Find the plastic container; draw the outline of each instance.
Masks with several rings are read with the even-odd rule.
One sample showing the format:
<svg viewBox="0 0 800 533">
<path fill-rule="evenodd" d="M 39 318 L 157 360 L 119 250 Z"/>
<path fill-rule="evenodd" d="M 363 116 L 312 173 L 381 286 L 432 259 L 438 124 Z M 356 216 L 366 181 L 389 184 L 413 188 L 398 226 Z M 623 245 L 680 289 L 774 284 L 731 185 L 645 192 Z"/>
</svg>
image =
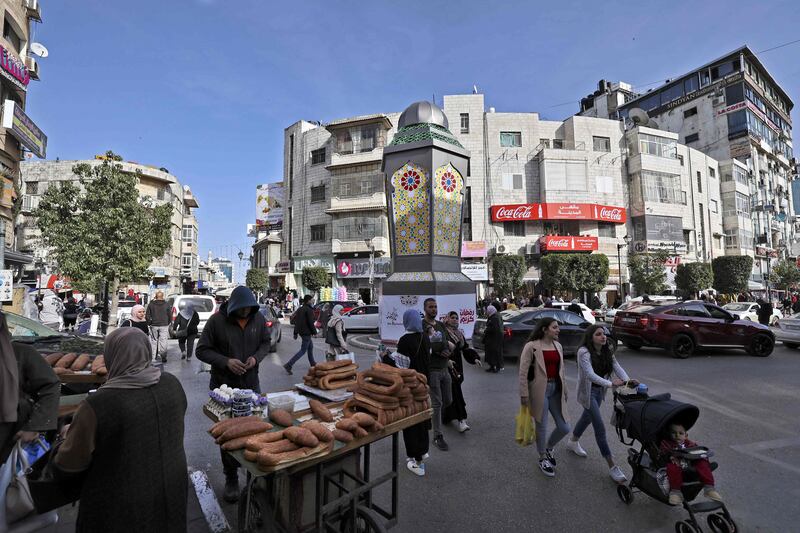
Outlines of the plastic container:
<svg viewBox="0 0 800 533">
<path fill-rule="evenodd" d="M 273 397 L 268 400 L 268 407 L 269 411 L 276 409 L 284 410 L 291 414 L 293 413 L 295 401 L 293 397 L 285 395 L 281 395 L 279 396 Z"/>
</svg>

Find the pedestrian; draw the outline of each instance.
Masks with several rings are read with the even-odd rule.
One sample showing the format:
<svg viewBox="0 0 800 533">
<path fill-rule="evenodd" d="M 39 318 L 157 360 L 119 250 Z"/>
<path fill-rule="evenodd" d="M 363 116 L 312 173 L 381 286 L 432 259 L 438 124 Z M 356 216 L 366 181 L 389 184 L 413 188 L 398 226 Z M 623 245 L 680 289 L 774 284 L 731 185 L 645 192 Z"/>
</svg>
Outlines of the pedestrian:
<svg viewBox="0 0 800 533">
<path fill-rule="evenodd" d="M 63 320 L 64 324 L 64 331 L 74 331 L 75 326 L 78 314 L 78 305 L 72 294 L 68 294 L 64 302 Z"/>
<path fill-rule="evenodd" d="M 520 399 L 523 406 L 529 406 L 531 413 L 535 420 L 536 438 L 536 445 L 539 456 L 539 467 L 543 474 L 550 477 L 555 476 L 556 461 L 554 455 L 554 447 L 570 432 L 570 427 L 565 418 L 567 394 L 565 383 L 563 357 L 563 348 L 558 341 L 559 325 L 555 318 L 546 317 L 539 320 L 521 354 L 518 374 Z M 556 425 L 548 439 L 546 434 L 548 410 Z"/>
<path fill-rule="evenodd" d="M 602 302 L 596 292 L 593 297 L 591 302 L 592 308 L 593 310 L 597 310 L 602 308 Z"/>
<path fill-rule="evenodd" d="M 434 435 L 433 443 L 440 451 L 446 451 L 450 448 L 444 439 L 441 429 L 443 409 L 450 405 L 452 401 L 452 384 L 449 369 L 453 362 L 450 357 L 454 346 L 449 340 L 444 324 L 437 320 L 438 306 L 435 298 L 427 298 L 423 304 L 424 314 L 423 327 L 427 327 L 431 346 L 430 373 L 428 382 L 433 412 L 433 419 L 432 423 Z"/>
<path fill-rule="evenodd" d="M 319 321 L 320 327 L 322 331 L 322 338 L 326 340 L 327 336 L 328 322 L 330 321 L 332 314 L 332 307 L 330 303 L 325 303 L 322 307 L 319 317 Z"/>
<path fill-rule="evenodd" d="M 591 422 L 599 450 L 609 467 L 609 474 L 616 483 L 624 483 L 627 479 L 620 467 L 615 464 L 606 437 L 605 425 L 600 408 L 609 387 L 620 387 L 628 383 L 631 387 L 639 384 L 634 380 L 630 380 L 624 369 L 620 366 L 610 348 L 604 326 L 596 324 L 586 329 L 582 344 L 577 353 L 578 372 L 577 401 L 584 410 L 574 428 L 566 446 L 580 457 L 587 457 L 587 452 L 581 447 L 579 439 Z"/>
<path fill-rule="evenodd" d="M 160 357 L 161 363 L 166 363 L 167 359 L 167 342 L 169 338 L 169 326 L 171 322 L 171 309 L 165 300 L 163 291 L 159 290 L 155 293 L 154 299 L 148 305 L 146 311 L 146 319 L 147 323 L 150 328 L 151 342 L 153 349 L 153 356 L 156 363 Z"/>
<path fill-rule="evenodd" d="M 759 298 L 756 303 L 759 305 L 757 312 L 758 319 L 761 324 L 769 326 L 770 322 L 773 312 L 773 307 L 770 301 Z"/>
<path fill-rule="evenodd" d="M 453 420 L 457 420 L 458 431 L 463 433 L 471 429 L 467 422 L 466 404 L 461 386 L 464 380 L 464 360 L 473 365 L 482 366 L 477 353 L 469 347 L 463 333 L 459 328 L 459 313 L 451 310 L 445 323 L 448 339 L 455 346 L 450 356 L 454 364 L 451 368 L 452 396 L 452 403 L 444 409 L 442 422 L 446 424 Z"/>
<path fill-rule="evenodd" d="M 362 297 L 360 296 L 359 296 L 356 303 L 357 307 L 360 307 L 366 305 Z"/>
<path fill-rule="evenodd" d="M 129 318 L 121 322 L 120 327 L 134 327 L 139 329 L 149 337 L 150 333 L 146 320 L 146 312 L 144 306 L 140 305 L 136 305 L 131 308 L 131 313 Z"/>
<path fill-rule="evenodd" d="M 484 360 L 487 366 L 486 372 L 498 373 L 503 367 L 503 325 L 499 314 L 494 306 L 490 305 L 487 309 L 487 321 L 483 339 L 484 349 Z"/>
<path fill-rule="evenodd" d="M 293 314 L 294 332 L 294 338 L 301 337 L 301 346 L 299 350 L 283 367 L 288 374 L 291 375 L 293 366 L 306 352 L 308 357 L 309 366 L 316 365 L 313 354 L 313 345 L 312 336 L 316 335 L 317 331 L 314 322 L 313 310 L 311 307 L 312 295 L 308 294 L 303 297 L 303 305 Z"/>
<path fill-rule="evenodd" d="M 56 429 L 60 392 L 60 382 L 53 370 L 35 348 L 27 344 L 12 342 L 5 313 L 0 312 L 0 531 L 7 531 L 9 526 L 6 511 L 6 489 L 17 465 L 8 458 L 18 443 L 26 444 L 34 441 L 44 432 Z M 33 514 L 10 525 L 12 530 L 18 525 L 26 531 L 37 530 L 58 521 L 55 512 L 44 515 Z"/>
<path fill-rule="evenodd" d="M 346 341 L 347 337 L 347 333 L 341 313 L 343 309 L 342 305 L 338 304 L 333 307 L 331 315 L 327 323 L 323 323 L 326 333 L 324 338 L 327 346 L 326 353 L 326 360 L 331 361 L 335 360 L 337 355 L 351 352 Z"/>
<path fill-rule="evenodd" d="M 537 293 L 529 304 L 530 307 L 539 308 L 537 307 L 542 307 L 544 304 L 541 295 L 538 294 Z"/>
<path fill-rule="evenodd" d="M 244 286 L 238 286 L 233 290 L 230 299 L 220 307 L 219 311 L 210 317 L 203 330 L 196 351 L 197 359 L 212 366 L 209 387 L 213 390 L 225 384 L 232 388 L 249 389 L 260 395 L 261 390 L 258 374 L 260 362 L 267 356 L 271 345 L 269 332 L 252 291 Z M 239 464 L 236 459 L 220 449 L 225 479 L 224 500 L 231 504 L 239 499 L 238 471 Z"/>
<path fill-rule="evenodd" d="M 178 340 L 179 347 L 181 352 L 181 360 L 190 360 L 193 354 L 195 341 L 198 335 L 199 315 L 194 308 L 194 305 L 189 301 L 187 301 L 176 317 L 172 324 L 173 331 Z"/>
<path fill-rule="evenodd" d="M 423 375 L 430 381 L 430 359 L 431 347 L 429 337 L 423 333 L 423 325 L 419 310 L 409 309 L 404 312 L 403 319 L 405 334 L 398 340 L 397 352 L 409 359 L 409 367 Z M 413 473 L 419 476 L 425 476 L 425 467 L 424 460 L 428 456 L 429 444 L 428 432 L 431 426 L 431 420 L 426 420 L 403 430 L 403 438 L 407 455 L 407 468 Z"/>
<path fill-rule="evenodd" d="M 177 377 L 150 365 L 152 348 L 147 336 L 135 328 L 119 328 L 105 337 L 104 356 L 108 371 L 106 382 L 80 403 L 54 460 L 58 476 L 66 481 L 82 474 L 83 480 L 75 532 L 186 531 L 188 478 L 184 441 L 184 420 L 188 400 Z"/>
<path fill-rule="evenodd" d="M 583 312 L 578 299 L 573 299 L 570 304 L 567 308 L 567 311 L 571 312 L 581 317 L 583 316 Z"/>
</svg>

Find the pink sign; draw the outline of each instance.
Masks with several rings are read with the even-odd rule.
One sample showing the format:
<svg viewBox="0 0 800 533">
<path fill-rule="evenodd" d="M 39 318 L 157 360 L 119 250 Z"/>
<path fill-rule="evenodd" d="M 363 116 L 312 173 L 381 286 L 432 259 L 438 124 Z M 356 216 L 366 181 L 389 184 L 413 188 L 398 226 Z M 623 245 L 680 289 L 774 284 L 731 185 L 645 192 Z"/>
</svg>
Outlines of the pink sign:
<svg viewBox="0 0 800 533">
<path fill-rule="evenodd" d="M 540 238 L 540 245 L 543 250 L 550 252 L 590 251 L 598 249 L 598 238 L 590 236 L 554 236 L 544 236 Z"/>
<path fill-rule="evenodd" d="M 479 258 L 486 257 L 487 253 L 487 243 L 484 241 L 462 241 L 461 257 L 466 258 Z"/>
</svg>

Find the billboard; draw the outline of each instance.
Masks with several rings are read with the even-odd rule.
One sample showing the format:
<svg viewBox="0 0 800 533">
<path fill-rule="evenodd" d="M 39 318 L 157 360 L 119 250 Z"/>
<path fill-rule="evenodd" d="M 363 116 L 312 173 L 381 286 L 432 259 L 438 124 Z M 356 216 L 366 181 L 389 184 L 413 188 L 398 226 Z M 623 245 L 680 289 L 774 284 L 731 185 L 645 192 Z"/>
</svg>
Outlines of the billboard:
<svg viewBox="0 0 800 533">
<path fill-rule="evenodd" d="M 21 107 L 12 100 L 5 100 L 3 105 L 2 120 L 2 127 L 12 134 L 24 147 L 40 158 L 46 158 L 47 137 L 29 117 L 24 112 Z"/>
<path fill-rule="evenodd" d="M 622 207 L 582 203 L 533 203 L 529 204 L 491 205 L 491 221 L 496 222 L 532 220 L 594 220 L 622 224 L 626 222 L 626 210 Z"/>
<path fill-rule="evenodd" d="M 282 229 L 284 212 L 285 197 L 284 188 L 282 183 L 272 183 L 257 185 L 256 212 L 256 226 L 263 227 L 269 230 L 275 230 Z"/>
<path fill-rule="evenodd" d="M 430 296 L 426 295 L 383 295 L 379 300 L 380 323 L 380 333 L 381 339 L 396 342 L 405 332 L 402 320 L 404 312 L 408 309 L 416 309 L 422 312 L 424 300 L 429 297 L 436 298 L 440 315 L 438 320 L 444 320 L 450 311 L 456 311 L 459 315 L 460 328 L 464 334 L 466 339 L 471 339 L 476 319 L 476 298 L 474 293 L 471 294 L 454 294 Z"/>
</svg>

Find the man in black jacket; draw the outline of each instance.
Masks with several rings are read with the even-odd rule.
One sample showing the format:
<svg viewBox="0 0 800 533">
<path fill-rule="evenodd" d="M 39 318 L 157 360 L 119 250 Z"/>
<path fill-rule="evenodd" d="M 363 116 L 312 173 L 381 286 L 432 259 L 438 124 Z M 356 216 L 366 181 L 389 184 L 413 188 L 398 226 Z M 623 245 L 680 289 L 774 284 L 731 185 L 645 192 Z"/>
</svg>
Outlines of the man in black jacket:
<svg viewBox="0 0 800 533">
<path fill-rule="evenodd" d="M 293 314 L 294 332 L 294 337 L 301 336 L 301 345 L 300 350 L 283 366 L 288 374 L 292 375 L 292 367 L 297 360 L 301 358 L 303 354 L 307 352 L 310 367 L 315 365 L 313 354 L 313 347 L 312 336 L 317 333 L 314 317 L 313 310 L 311 307 L 312 295 L 305 295 L 303 298 L 303 305 Z"/>
<path fill-rule="evenodd" d="M 248 287 L 240 286 L 234 289 L 229 300 L 207 321 L 196 350 L 196 355 L 199 360 L 212 365 L 209 389 L 213 389 L 225 384 L 233 388 L 249 389 L 261 393 L 258 375 L 259 364 L 268 353 L 270 346 L 270 336 L 252 291 Z M 225 452 L 221 451 L 223 467 L 226 479 L 225 489 L 223 499 L 228 502 L 236 502 L 239 496 L 238 473 L 238 461 Z"/>
<path fill-rule="evenodd" d="M 171 308 L 164 299 L 164 292 L 160 290 L 155 293 L 154 299 L 149 303 L 146 310 L 146 321 L 151 333 L 151 344 L 153 351 L 154 361 L 160 357 L 162 363 L 166 363 L 167 357 L 167 342 L 169 338 L 169 325 L 171 322 Z"/>
</svg>

